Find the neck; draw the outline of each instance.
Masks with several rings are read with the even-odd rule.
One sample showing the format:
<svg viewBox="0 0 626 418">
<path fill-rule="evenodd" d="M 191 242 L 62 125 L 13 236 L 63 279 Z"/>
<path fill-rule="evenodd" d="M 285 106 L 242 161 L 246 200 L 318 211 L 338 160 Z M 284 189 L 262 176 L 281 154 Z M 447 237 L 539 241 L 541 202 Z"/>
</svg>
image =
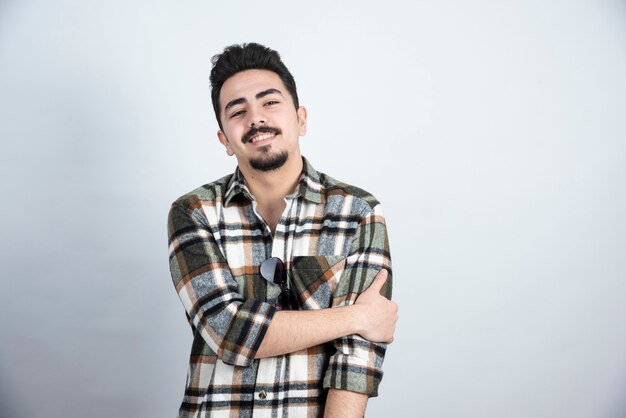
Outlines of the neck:
<svg viewBox="0 0 626 418">
<path fill-rule="evenodd" d="M 240 169 L 245 179 L 249 190 L 256 200 L 258 209 L 261 215 L 274 234 L 286 205 L 284 198 L 293 192 L 297 186 L 303 167 L 302 157 L 298 154 L 296 158 L 288 158 L 284 165 L 278 169 L 266 172 L 255 170 L 248 166 L 240 165 Z"/>
</svg>

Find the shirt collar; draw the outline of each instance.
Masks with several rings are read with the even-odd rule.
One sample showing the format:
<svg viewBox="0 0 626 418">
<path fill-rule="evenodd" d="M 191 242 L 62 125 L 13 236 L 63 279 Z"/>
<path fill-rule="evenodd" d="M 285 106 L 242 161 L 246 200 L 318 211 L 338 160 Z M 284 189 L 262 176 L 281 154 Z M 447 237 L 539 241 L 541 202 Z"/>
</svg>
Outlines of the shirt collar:
<svg viewBox="0 0 626 418">
<path fill-rule="evenodd" d="M 302 157 L 303 161 L 303 170 L 301 175 L 299 184 L 294 193 L 289 196 L 296 197 L 300 196 L 309 201 L 316 203 L 322 203 L 323 199 L 323 186 L 320 179 L 320 175 L 313 167 L 306 158 Z M 226 191 L 224 198 L 224 205 L 228 206 L 232 199 L 241 194 L 250 200 L 254 200 L 251 194 L 245 183 L 245 179 L 238 166 L 227 184 Z"/>
</svg>

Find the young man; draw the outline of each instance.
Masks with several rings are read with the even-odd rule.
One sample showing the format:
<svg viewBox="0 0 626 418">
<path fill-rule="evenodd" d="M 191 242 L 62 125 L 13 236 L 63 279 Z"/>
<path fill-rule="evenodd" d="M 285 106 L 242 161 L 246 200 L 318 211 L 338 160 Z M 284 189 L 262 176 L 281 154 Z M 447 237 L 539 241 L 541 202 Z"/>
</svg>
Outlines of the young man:
<svg viewBox="0 0 626 418">
<path fill-rule="evenodd" d="M 172 204 L 168 224 L 171 274 L 194 334 L 185 394 L 179 417 L 363 417 L 368 396 L 376 396 L 386 344 L 392 342 L 397 316 L 397 305 L 388 299 L 391 293 L 390 261 L 386 230 L 380 204 L 368 193 L 317 172 L 300 154 L 299 137 L 306 133 L 307 110 L 299 105 L 295 82 L 276 51 L 254 43 L 227 47 L 223 53 L 214 57 L 211 74 L 212 100 L 219 126 L 218 137 L 229 156 L 236 156 L 238 167 L 234 173 L 184 195 Z"/>
</svg>

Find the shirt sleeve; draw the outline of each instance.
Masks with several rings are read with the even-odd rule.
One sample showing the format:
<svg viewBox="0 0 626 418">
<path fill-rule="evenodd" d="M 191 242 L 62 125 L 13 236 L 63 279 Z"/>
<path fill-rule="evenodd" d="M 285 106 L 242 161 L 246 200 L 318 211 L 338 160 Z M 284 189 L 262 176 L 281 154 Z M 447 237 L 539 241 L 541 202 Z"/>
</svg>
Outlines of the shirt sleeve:
<svg viewBox="0 0 626 418">
<path fill-rule="evenodd" d="M 388 270 L 389 276 L 381 292 L 388 298 L 391 298 L 392 287 L 391 264 L 388 240 L 385 222 L 379 203 L 361 222 L 353 239 L 345 268 L 334 296 L 333 307 L 350 305 L 354 303 L 361 292 L 367 289 L 378 272 L 383 268 Z M 372 397 L 378 396 L 378 387 L 383 375 L 382 366 L 387 344 L 370 342 L 357 335 L 350 335 L 337 339 L 333 343 L 337 350 L 335 354 L 331 356 L 324 380 L 324 388 L 347 390 L 366 394 Z"/>
<path fill-rule="evenodd" d="M 171 208 L 168 219 L 169 251 L 170 270 L 173 282 L 190 320 L 190 324 L 200 333 L 208 345 L 224 363 L 240 366 L 247 366 L 251 365 L 276 309 L 268 303 L 251 300 L 244 301 L 237 284 L 222 253 L 200 208 L 175 203 Z"/>
</svg>

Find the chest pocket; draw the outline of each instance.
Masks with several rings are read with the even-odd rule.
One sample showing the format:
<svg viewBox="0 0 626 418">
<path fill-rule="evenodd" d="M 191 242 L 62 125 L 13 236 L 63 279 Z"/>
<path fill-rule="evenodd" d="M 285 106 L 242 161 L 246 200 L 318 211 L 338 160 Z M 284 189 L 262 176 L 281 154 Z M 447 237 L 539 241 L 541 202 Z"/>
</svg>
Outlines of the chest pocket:
<svg viewBox="0 0 626 418">
<path fill-rule="evenodd" d="M 346 258 L 342 256 L 297 256 L 292 258 L 290 273 L 291 273 L 291 283 L 296 292 L 299 296 L 301 305 L 306 310 L 327 308 L 331 306 L 334 294 L 346 264 Z"/>
</svg>

